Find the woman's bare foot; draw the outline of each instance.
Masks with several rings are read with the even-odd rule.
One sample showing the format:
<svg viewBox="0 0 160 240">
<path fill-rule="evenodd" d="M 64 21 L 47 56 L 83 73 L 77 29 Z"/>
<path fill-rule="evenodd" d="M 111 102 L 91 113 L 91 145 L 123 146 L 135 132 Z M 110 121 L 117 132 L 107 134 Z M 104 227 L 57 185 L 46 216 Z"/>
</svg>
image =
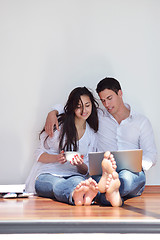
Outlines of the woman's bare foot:
<svg viewBox="0 0 160 240">
<path fill-rule="evenodd" d="M 92 202 L 95 196 L 97 195 L 98 191 L 98 185 L 96 181 L 94 179 L 90 178 L 88 180 L 90 184 L 89 187 L 89 188 L 86 192 L 84 196 L 84 205 L 91 205 Z"/>
<path fill-rule="evenodd" d="M 112 174 L 110 174 L 109 173 L 108 178 L 106 182 L 106 195 L 105 193 L 106 198 L 111 204 L 112 206 L 117 207 L 122 205 L 122 202 L 119 191 L 120 183 L 119 177 L 117 172 L 112 172 Z"/>
<path fill-rule="evenodd" d="M 116 167 L 116 162 L 112 154 L 108 151 L 104 153 L 104 159 L 102 161 L 102 176 L 98 184 L 99 191 L 102 193 L 106 192 L 106 182 L 108 178 L 108 175 L 111 174 L 112 174 L 112 172 L 116 170 L 117 166 Z"/>
<path fill-rule="evenodd" d="M 73 192 L 73 193 L 72 197 L 76 206 L 82 206 L 84 203 L 84 197 L 85 193 L 89 190 L 89 186 L 90 184 L 89 180 L 85 180 L 85 181 L 80 182 L 76 187 Z"/>
</svg>

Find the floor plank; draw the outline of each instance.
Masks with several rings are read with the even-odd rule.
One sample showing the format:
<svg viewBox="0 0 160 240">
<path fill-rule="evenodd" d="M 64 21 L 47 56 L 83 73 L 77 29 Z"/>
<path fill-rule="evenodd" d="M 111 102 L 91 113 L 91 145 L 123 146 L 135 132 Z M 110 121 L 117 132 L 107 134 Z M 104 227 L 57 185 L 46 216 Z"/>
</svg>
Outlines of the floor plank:
<svg viewBox="0 0 160 240">
<path fill-rule="evenodd" d="M 133 231 L 133 227 L 140 232 L 146 231 L 151 232 L 160 233 L 160 186 L 147 186 L 144 193 L 139 197 L 129 199 L 124 203 L 123 207 L 104 207 L 98 205 L 86 206 L 73 206 L 48 199 L 34 196 L 27 199 L 0 199 L 0 233 L 7 231 L 21 231 L 33 232 L 59 231 L 64 232 L 68 231 L 75 232 L 86 231 L 95 232 L 114 231 L 114 227 L 118 231 L 122 232 L 125 231 L 125 225 L 128 232 Z M 75 230 L 72 229 L 73 222 L 75 225 Z"/>
</svg>

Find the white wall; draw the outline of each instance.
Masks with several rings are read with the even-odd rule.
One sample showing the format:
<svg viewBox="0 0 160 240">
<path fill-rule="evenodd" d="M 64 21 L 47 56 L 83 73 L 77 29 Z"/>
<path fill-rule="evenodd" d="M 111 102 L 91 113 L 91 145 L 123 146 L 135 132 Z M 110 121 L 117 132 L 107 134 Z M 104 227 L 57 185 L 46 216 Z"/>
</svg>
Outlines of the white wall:
<svg viewBox="0 0 160 240">
<path fill-rule="evenodd" d="M 159 126 L 160 112 L 158 106 L 160 84 L 159 79 L 160 47 L 160 33 L 159 29 L 160 15 L 160 1 L 155 0 L 53 0 L 0 0 L 0 106 L 1 112 L 0 137 L 0 184 L 23 183 L 33 163 L 33 154 L 38 142 L 38 134 L 44 124 L 47 113 L 55 103 L 64 103 L 70 90 L 77 86 L 86 86 L 94 89 L 99 80 L 107 76 L 112 76 L 118 79 L 121 83 L 124 93 L 125 100 L 135 108 L 150 118 L 153 127 L 158 151 L 160 155 L 160 131 Z M 159 171 L 158 172 L 160 156 L 157 164 L 147 174 L 147 184 L 160 184 Z"/>
</svg>

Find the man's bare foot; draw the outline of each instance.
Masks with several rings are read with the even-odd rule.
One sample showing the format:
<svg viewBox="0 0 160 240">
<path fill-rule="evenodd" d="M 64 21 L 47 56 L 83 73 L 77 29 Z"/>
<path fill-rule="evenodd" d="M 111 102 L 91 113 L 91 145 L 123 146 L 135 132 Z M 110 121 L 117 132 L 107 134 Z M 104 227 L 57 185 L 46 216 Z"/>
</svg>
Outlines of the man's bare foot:
<svg viewBox="0 0 160 240">
<path fill-rule="evenodd" d="M 104 159 L 102 161 L 102 176 L 98 184 L 99 191 L 102 193 L 106 192 L 106 182 L 108 178 L 108 175 L 111 174 L 112 174 L 112 172 L 116 170 L 117 166 L 116 167 L 116 162 L 112 154 L 108 151 L 104 153 Z"/>
<path fill-rule="evenodd" d="M 92 202 L 95 196 L 97 195 L 98 191 L 98 185 L 96 181 L 94 179 L 90 178 L 88 180 L 90 184 L 89 187 L 88 192 L 87 190 L 84 196 L 84 205 L 91 205 Z"/>
<path fill-rule="evenodd" d="M 82 206 L 84 203 L 84 197 L 85 193 L 89 190 L 89 186 L 90 184 L 89 180 L 85 180 L 85 181 L 80 182 L 76 187 L 73 192 L 73 193 L 72 197 L 76 206 Z"/>
<path fill-rule="evenodd" d="M 106 195 L 105 193 L 106 198 L 111 204 L 112 206 L 117 207 L 122 205 L 122 199 L 121 199 L 119 191 L 120 183 L 119 177 L 117 172 L 112 172 L 112 174 L 110 174 L 109 173 L 108 178 L 106 182 Z"/>
</svg>

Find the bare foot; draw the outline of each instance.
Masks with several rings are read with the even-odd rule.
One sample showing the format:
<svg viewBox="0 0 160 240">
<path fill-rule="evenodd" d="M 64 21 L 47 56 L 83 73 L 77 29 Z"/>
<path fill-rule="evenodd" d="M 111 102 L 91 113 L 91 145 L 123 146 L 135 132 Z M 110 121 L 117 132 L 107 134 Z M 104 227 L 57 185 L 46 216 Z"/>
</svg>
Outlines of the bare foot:
<svg viewBox="0 0 160 240">
<path fill-rule="evenodd" d="M 98 185 L 96 181 L 94 179 L 90 178 L 88 180 L 90 184 L 89 187 L 88 191 L 85 193 L 84 198 L 84 205 L 91 205 L 92 202 L 95 196 L 97 195 L 98 191 Z"/>
<path fill-rule="evenodd" d="M 117 172 L 112 172 L 112 174 L 110 174 L 109 173 L 108 178 L 106 182 L 106 195 L 105 193 L 106 198 L 111 204 L 112 206 L 117 207 L 122 205 L 122 202 L 119 191 L 120 183 L 119 176 Z"/>
<path fill-rule="evenodd" d="M 82 206 L 84 203 L 84 196 L 85 194 L 89 189 L 90 182 L 87 180 L 80 182 L 76 187 L 73 192 L 73 195 L 72 195 L 74 202 L 76 206 Z"/>
<path fill-rule="evenodd" d="M 106 192 L 106 182 L 108 178 L 108 175 L 111 174 L 112 174 L 112 172 L 116 170 L 117 166 L 116 167 L 116 162 L 112 154 L 108 151 L 104 153 L 104 159 L 102 161 L 102 176 L 98 184 L 99 191 L 102 193 Z"/>
</svg>

